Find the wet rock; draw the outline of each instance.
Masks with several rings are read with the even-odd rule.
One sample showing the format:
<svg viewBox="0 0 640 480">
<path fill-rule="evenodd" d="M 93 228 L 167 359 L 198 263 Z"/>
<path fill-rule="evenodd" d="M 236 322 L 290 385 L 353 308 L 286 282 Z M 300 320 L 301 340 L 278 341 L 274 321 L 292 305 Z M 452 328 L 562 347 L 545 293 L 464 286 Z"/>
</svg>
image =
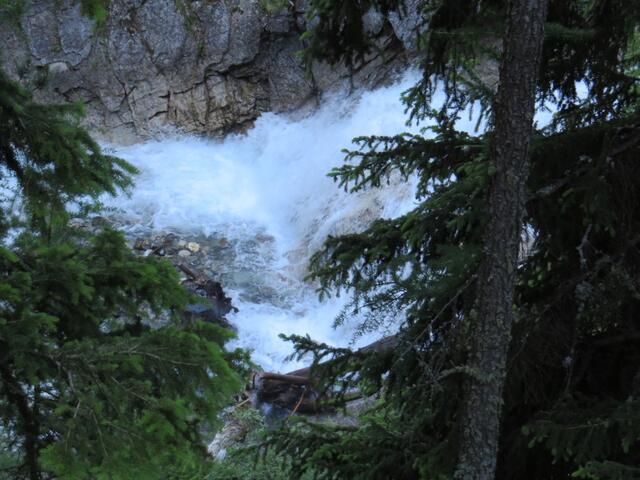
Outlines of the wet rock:
<svg viewBox="0 0 640 480">
<path fill-rule="evenodd" d="M 402 42 L 407 51 L 412 52 L 417 50 L 419 37 L 426 31 L 430 19 L 423 13 L 424 6 L 424 0 L 404 0 L 398 10 L 390 13 L 389 17 L 389 21 L 397 38 Z"/>
<path fill-rule="evenodd" d="M 255 237 L 255 241 L 262 243 L 271 243 L 275 242 L 275 238 L 271 235 L 262 233 L 258 233 Z"/>
<path fill-rule="evenodd" d="M 74 218 L 69 221 L 69 225 L 70 227 L 82 230 L 87 229 L 88 225 L 88 223 L 85 219 L 79 218 Z"/>
<path fill-rule="evenodd" d="M 134 243 L 133 249 L 138 250 L 143 250 L 145 251 L 149 249 L 150 245 L 150 243 L 148 239 L 141 238 L 137 238 Z"/>
<path fill-rule="evenodd" d="M 107 218 L 100 216 L 96 216 L 91 218 L 91 222 L 90 222 L 92 227 L 100 228 L 109 226 L 111 224 L 110 223 Z"/>
<path fill-rule="evenodd" d="M 362 19 L 363 23 L 364 30 L 367 34 L 371 35 L 375 35 L 380 33 L 384 25 L 384 21 L 385 19 L 381 12 L 372 6 L 364 15 Z"/>
<path fill-rule="evenodd" d="M 217 460 L 223 460 L 226 456 L 227 450 L 232 447 L 237 445 L 243 441 L 249 431 L 249 425 L 232 416 L 228 418 L 223 427 L 215 436 L 213 440 L 208 446 L 208 450 L 211 456 Z"/>
<path fill-rule="evenodd" d="M 225 304 L 215 299 L 211 300 L 203 297 L 203 303 L 190 304 L 185 308 L 184 315 L 185 322 L 192 322 L 198 320 L 217 324 L 227 329 L 237 332 L 237 328 L 226 319 L 224 315 L 229 312 Z M 211 302 L 208 306 L 206 303 L 209 300 Z"/>
<path fill-rule="evenodd" d="M 238 312 L 232 303 L 232 299 L 226 295 L 221 284 L 214 278 L 213 265 L 218 263 L 214 260 L 215 251 L 205 247 L 202 243 L 217 244 L 218 240 L 204 237 L 191 237 L 181 238 L 177 233 L 154 234 L 150 232 L 146 235 L 133 237 L 131 232 L 136 232 L 136 229 L 128 229 L 129 225 L 122 221 L 111 218 L 100 217 L 100 223 L 107 222 L 113 227 L 123 231 L 127 242 L 137 254 L 146 257 L 155 256 L 167 258 L 180 271 L 180 282 L 196 297 L 197 301 L 188 305 L 182 313 L 182 318 L 185 324 L 198 320 L 215 323 L 225 328 L 235 331 L 235 327 L 227 320 L 226 315 L 233 311 Z M 71 219 L 70 224 L 78 228 L 91 229 L 91 223 L 84 219 Z M 217 261 L 224 261 L 223 257 Z"/>
</svg>

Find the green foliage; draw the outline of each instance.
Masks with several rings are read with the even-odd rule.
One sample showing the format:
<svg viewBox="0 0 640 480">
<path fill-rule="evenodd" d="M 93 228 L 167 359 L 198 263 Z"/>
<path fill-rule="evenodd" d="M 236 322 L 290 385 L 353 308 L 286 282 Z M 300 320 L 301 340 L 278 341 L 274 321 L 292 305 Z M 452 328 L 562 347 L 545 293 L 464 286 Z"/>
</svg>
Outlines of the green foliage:
<svg viewBox="0 0 640 480">
<path fill-rule="evenodd" d="M 260 0 L 260 5 L 267 13 L 272 14 L 279 12 L 288 7 L 293 6 L 293 2 L 290 0 Z"/>
<path fill-rule="evenodd" d="M 10 480 L 10 472 L 16 469 L 20 462 L 20 459 L 16 452 L 12 451 L 10 447 L 9 437 L 3 429 L 0 429 L 0 480 Z"/>
<path fill-rule="evenodd" d="M 44 232 L 54 227 L 54 218 L 62 225 L 67 219 L 66 208 L 70 202 L 96 201 L 102 193 L 112 194 L 131 185 L 131 174 L 137 173 L 135 168 L 120 159 L 104 154 L 99 146 L 79 124 L 83 109 L 80 104 L 58 105 L 41 105 L 32 100 L 30 93 L 11 80 L 4 72 L 0 72 L 0 161 L 4 179 L 13 178 L 20 187 L 21 200 L 34 228 Z"/>
<path fill-rule="evenodd" d="M 108 12 L 110 0 L 81 0 L 80 3 L 81 3 L 82 13 L 88 17 L 94 20 L 98 26 L 102 26 L 106 21 L 108 16 Z"/>
<path fill-rule="evenodd" d="M 582 466 L 573 475 L 579 478 L 590 478 L 587 472 L 594 472 L 598 464 L 600 468 L 612 458 L 628 455 L 632 449 L 636 447 L 640 436 L 640 420 L 637 399 L 630 398 L 625 402 L 621 403 L 612 399 L 595 402 L 586 396 L 575 399 L 566 398 L 561 401 L 552 412 L 543 415 L 531 425 L 523 426 L 523 433 L 531 438 L 529 446 L 533 447 L 537 444 L 544 444 L 545 448 L 551 452 L 555 462 L 574 462 Z M 604 478 L 618 478 L 618 471 L 622 471 L 640 473 L 638 467 L 616 463 L 619 467 Z"/>
<path fill-rule="evenodd" d="M 0 369 L 7 401 L 1 416 L 19 435 L 24 433 L 26 420 L 37 421 L 40 433 L 40 460 L 43 468 L 63 478 L 189 478 L 202 470 L 207 462 L 200 431 L 217 425 L 217 414 L 241 385 L 240 379 L 229 364 L 238 355 L 226 353 L 222 347 L 232 334 L 214 325 L 199 323 L 184 329 L 176 317 L 157 324 L 156 316 L 165 309 L 177 309 L 184 305 L 188 295 L 179 286 L 176 270 L 164 262 L 134 257 L 119 233 L 108 230 L 82 242 L 73 242 L 70 233 L 64 243 L 55 243 L 24 234 L 17 239 L 13 251 L 3 251 L 2 272 L 0 337 L 3 353 Z M 18 397 L 31 398 L 37 405 L 30 420 L 23 418 Z"/>
<path fill-rule="evenodd" d="M 292 478 L 291 459 L 287 456 L 279 455 L 273 447 L 265 446 L 264 442 L 269 433 L 262 413 L 252 408 L 236 408 L 227 419 L 227 422 L 233 422 L 239 428 L 246 432 L 246 436 L 240 440 L 226 452 L 224 459 L 216 462 L 206 478 L 210 480 L 288 480 Z M 307 475 L 302 475 L 301 480 L 313 478 Z"/>
<path fill-rule="evenodd" d="M 0 0 L 0 20 L 6 20 L 15 24 L 19 24 L 19 20 L 24 11 L 25 3 L 24 5 L 24 0 Z"/>
<path fill-rule="evenodd" d="M 108 17 L 108 13 L 110 0 L 79 0 L 81 10 L 83 14 L 96 22 L 96 26 L 100 28 L 104 25 Z M 27 0 L 0 0 L 0 20 L 6 20 L 14 23 L 19 27 L 20 23 L 20 19 L 24 12 L 27 5 Z"/>
<path fill-rule="evenodd" d="M 267 448 L 264 452 L 259 453 L 252 450 L 248 451 L 241 448 L 237 448 L 230 451 L 224 461 L 216 462 L 206 478 L 208 480 L 288 480 L 292 478 L 298 478 L 305 480 L 313 478 L 306 475 L 299 477 L 293 477 L 288 460 L 277 453 L 274 448 Z"/>
<path fill-rule="evenodd" d="M 423 478 L 443 479 L 443 476 L 437 474 L 429 463 L 423 463 L 424 457 L 414 456 L 414 452 L 434 446 L 421 442 L 424 437 L 420 430 L 424 425 L 414 423 L 389 410 L 382 409 L 365 414 L 359 418 L 359 426 L 353 427 L 327 423 L 312 423 L 299 418 L 288 423 L 280 430 L 276 430 L 271 433 L 270 441 L 295 454 L 291 455 L 292 468 L 296 475 L 305 475 L 319 479 L 340 478 L 359 479 L 414 478 L 419 475 Z"/>
<path fill-rule="evenodd" d="M 5 184 L 0 205 L 0 432 L 10 454 L 2 459 L 10 478 L 55 478 L 167 479 L 202 478 L 210 465 L 203 436 L 219 424 L 218 414 L 242 385 L 240 373 L 246 370 L 247 356 L 241 351 L 226 352 L 224 346 L 233 334 L 213 324 L 199 322 L 183 324 L 180 313 L 189 299 L 174 268 L 164 260 L 136 257 L 127 246 L 121 233 L 105 228 L 93 235 L 68 227 L 70 204 L 85 210 L 100 208 L 97 199 L 105 193 L 113 194 L 131 185 L 134 168 L 123 160 L 104 154 L 97 143 L 79 126 L 80 106 L 43 106 L 33 102 L 29 94 L 0 72 L 0 166 Z"/>
<path fill-rule="evenodd" d="M 534 134 L 524 229 L 528 234 L 519 263 L 516 302 L 517 319 L 508 367 L 498 478 L 637 478 L 640 461 L 640 419 L 637 415 L 640 362 L 638 353 L 640 300 L 640 190 L 637 159 L 640 154 L 640 107 L 635 49 L 640 21 L 640 3 L 604 0 L 566 2 L 552 0 L 537 97 L 558 110 L 552 125 Z M 451 475 L 457 456 L 461 401 L 465 376 L 476 374 L 467 367 L 470 327 L 475 318 L 476 276 L 486 218 L 486 201 L 492 173 L 485 158 L 491 131 L 492 94 L 472 71 L 479 60 L 499 54 L 490 50 L 502 31 L 503 2 L 444 1 L 434 4 L 422 51 L 422 80 L 403 95 L 412 121 L 430 120 L 436 126 L 417 135 L 357 138 L 358 149 L 346 152 L 346 165 L 329 172 L 342 188 L 353 191 L 382 186 L 393 176 L 418 178 L 417 207 L 399 218 L 378 220 L 362 232 L 328 238 L 323 248 L 312 257 L 309 278 L 318 284 L 321 297 L 346 290 L 353 299 L 337 321 L 356 313 L 364 319 L 359 331 L 375 330 L 401 318 L 396 348 L 386 352 L 354 352 L 316 343 L 307 337 L 291 337 L 300 355 L 312 353 L 318 389 L 334 392 L 336 401 L 345 400 L 353 389 L 382 396 L 382 404 L 354 430 L 295 423 L 272 435 L 272 445 L 292 456 L 295 475 L 313 470 L 318 478 L 439 478 Z M 394 7 L 394 2 L 338 2 L 312 1 L 317 23 L 307 35 L 309 56 L 348 63 L 359 61 L 371 46 L 357 19 L 373 4 L 382 11 Z M 488 123 L 488 134 L 473 136 L 455 130 L 455 118 L 472 105 Z M 438 84 L 446 96 L 443 105 L 430 104 Z M 587 88 L 587 94 L 578 96 L 577 85 Z"/>
</svg>

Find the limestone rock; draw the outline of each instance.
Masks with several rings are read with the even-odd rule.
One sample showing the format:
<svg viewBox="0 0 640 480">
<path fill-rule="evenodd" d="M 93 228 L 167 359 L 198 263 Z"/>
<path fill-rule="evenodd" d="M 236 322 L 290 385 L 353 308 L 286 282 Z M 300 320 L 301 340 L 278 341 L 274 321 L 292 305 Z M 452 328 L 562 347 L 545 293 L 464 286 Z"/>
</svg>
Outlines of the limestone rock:
<svg viewBox="0 0 640 480">
<path fill-rule="evenodd" d="M 114 143 L 129 143 L 165 134 L 168 129 L 217 136 L 246 128 L 264 111 L 289 111 L 305 105 L 314 105 L 319 95 L 344 86 L 372 86 L 388 80 L 406 63 L 406 57 L 388 40 L 395 33 L 404 42 L 412 24 L 409 16 L 390 20 L 393 31 L 378 12 L 372 11 L 366 17 L 368 33 L 378 37 L 386 56 L 374 55 L 361 70 L 354 72 L 319 64 L 314 66 L 312 78 L 307 74 L 298 53 L 303 47 L 299 37 L 306 25 L 306 1 L 299 0 L 279 12 L 265 12 L 258 0 L 110 0 L 107 20 L 99 26 L 82 14 L 80 3 L 75 0 L 32 0 L 18 21 L 0 21 L 0 39 L 3 43 L 1 66 L 12 76 L 35 87 L 35 99 L 46 102 L 83 101 L 86 107 L 85 123 L 96 136 Z"/>
<path fill-rule="evenodd" d="M 397 38 L 402 42 L 407 51 L 411 52 L 416 51 L 419 35 L 425 31 L 428 25 L 428 19 L 425 15 L 422 10 L 425 4 L 425 0 L 404 0 L 402 7 L 389 15 L 389 21 Z"/>
<path fill-rule="evenodd" d="M 223 427 L 215 436 L 212 442 L 209 444 L 208 449 L 209 454 L 214 458 L 219 461 L 223 460 L 226 456 L 227 450 L 232 447 L 242 443 L 249 432 L 249 425 L 240 420 L 232 415 L 227 415 L 225 423 Z"/>
<path fill-rule="evenodd" d="M 364 31 L 368 34 L 372 35 L 376 35 L 381 32 L 384 25 L 384 17 L 380 11 L 376 9 L 372 6 L 364 15 L 362 20 L 363 20 Z"/>
</svg>

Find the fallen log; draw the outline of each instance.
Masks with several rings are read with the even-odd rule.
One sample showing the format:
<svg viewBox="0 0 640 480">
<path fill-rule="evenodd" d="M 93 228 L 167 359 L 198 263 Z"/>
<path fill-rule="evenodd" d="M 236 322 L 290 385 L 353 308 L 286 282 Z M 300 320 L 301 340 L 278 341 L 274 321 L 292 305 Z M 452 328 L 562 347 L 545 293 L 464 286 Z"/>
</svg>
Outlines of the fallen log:
<svg viewBox="0 0 640 480">
<path fill-rule="evenodd" d="M 357 353 L 370 353 L 368 352 L 382 353 L 391 349 L 398 345 L 399 339 L 397 335 L 391 335 L 378 340 L 357 350 Z M 289 372 L 285 375 L 300 377 L 309 377 L 310 373 L 311 367 L 304 367 L 304 368 Z M 332 360 L 325 362 L 323 362 L 319 365 L 325 365 L 330 364 Z"/>
<path fill-rule="evenodd" d="M 269 372 L 263 372 L 259 375 L 261 375 L 262 380 L 270 380 L 277 381 L 299 385 L 308 385 L 310 380 L 308 376 L 303 376 L 292 374 L 281 374 Z"/>
<path fill-rule="evenodd" d="M 254 375 L 252 389 L 255 393 L 255 397 L 258 403 L 268 403 L 293 412 L 306 413 L 317 413 L 319 409 L 318 402 L 320 398 L 319 393 L 311 387 L 311 367 L 307 367 L 284 374 L 269 372 L 259 372 Z M 372 352 L 381 353 L 396 347 L 399 341 L 397 334 L 380 339 L 357 350 L 358 354 Z M 319 365 L 330 365 L 334 360 L 330 360 Z"/>
<path fill-rule="evenodd" d="M 254 377 L 253 384 L 253 388 L 255 392 L 255 398 L 258 403 L 265 403 L 279 407 L 291 411 L 295 410 L 301 413 L 316 413 L 318 410 L 317 399 L 318 401 L 318 393 L 310 387 L 308 378 L 264 372 L 259 372 Z"/>
</svg>

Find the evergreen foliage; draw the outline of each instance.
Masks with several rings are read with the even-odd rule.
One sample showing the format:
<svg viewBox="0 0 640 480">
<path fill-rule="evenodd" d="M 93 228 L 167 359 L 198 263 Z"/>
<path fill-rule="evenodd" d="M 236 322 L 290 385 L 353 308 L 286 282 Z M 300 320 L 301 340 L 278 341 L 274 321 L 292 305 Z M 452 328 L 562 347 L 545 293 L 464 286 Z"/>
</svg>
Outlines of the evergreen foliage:
<svg viewBox="0 0 640 480">
<path fill-rule="evenodd" d="M 108 12 L 110 0 L 81 0 L 80 2 L 83 14 L 94 20 L 98 26 L 102 26 L 106 21 L 108 16 Z"/>
<path fill-rule="evenodd" d="M 551 1 L 538 90 L 539 103 L 556 109 L 553 123 L 534 133 L 524 228 L 529 238 L 523 240 L 516 299 L 517 320 L 509 357 L 498 478 L 640 478 L 640 419 L 637 414 L 640 379 L 639 335 L 640 219 L 638 160 L 640 153 L 640 116 L 637 37 L 640 26 L 640 3 L 617 0 L 557 1 Z M 422 80 L 403 96 L 412 120 L 436 123 L 420 135 L 358 138 L 356 148 L 347 153 L 347 163 L 330 173 L 342 187 L 353 190 L 379 187 L 392 174 L 418 177 L 417 207 L 402 217 L 375 221 L 364 232 L 328 238 L 322 250 L 312 257 L 310 279 L 318 282 L 322 296 L 347 289 L 354 297 L 347 314 L 366 311 L 364 329 L 376 328 L 390 316 L 403 318 L 397 347 L 391 352 L 362 354 L 318 344 L 306 337 L 293 337 L 299 354 L 313 353 L 319 389 L 357 389 L 380 396 L 383 402 L 354 429 L 291 423 L 272 434 L 272 443 L 292 457 L 295 473 L 314 471 L 319 478 L 449 478 L 457 460 L 464 378 L 475 373 L 467 367 L 471 329 L 476 313 L 477 269 L 482 256 L 481 243 L 487 219 L 486 202 L 492 172 L 487 163 L 487 147 L 491 134 L 492 89 L 475 72 L 475 65 L 500 52 L 495 46 L 502 28 L 503 1 L 443 1 L 424 7 L 431 25 L 422 41 Z M 396 2 L 312 1 L 318 24 L 308 34 L 308 56 L 349 63 L 361 58 L 370 46 L 358 19 L 373 5 L 384 12 Z M 488 122 L 487 132 L 471 135 L 455 130 L 455 119 L 473 104 Z M 447 95 L 442 107 L 430 104 L 437 86 Z"/>
<path fill-rule="evenodd" d="M 110 0 L 79 0 L 82 14 L 95 21 L 97 27 L 99 28 L 104 26 L 108 17 Z M 29 3 L 25 0 L 0 0 L 0 19 L 7 20 L 19 24 L 19 21 Z"/>
<path fill-rule="evenodd" d="M 31 95 L 0 72 L 0 168 L 3 184 L 0 212 L 0 437 L 5 453 L 0 460 L 6 478 L 124 479 L 203 478 L 210 465 L 202 436 L 218 424 L 218 413 L 242 385 L 241 376 L 247 360 L 242 351 L 226 352 L 223 347 L 233 334 L 211 323 L 181 321 L 180 311 L 190 299 L 173 267 L 167 261 L 134 256 L 121 234 L 106 227 L 94 235 L 69 226 L 70 206 L 80 207 L 80 212 L 98 209 L 101 194 L 114 194 L 131 185 L 134 168 L 123 160 L 104 154 L 97 143 L 79 125 L 81 110 L 79 105 L 45 106 L 33 102 Z"/>
<path fill-rule="evenodd" d="M 235 440 L 234 444 L 225 453 L 224 458 L 217 461 L 206 477 L 206 480 L 287 480 L 294 478 L 291 467 L 291 459 L 286 456 L 282 456 L 272 447 L 263 448 L 265 439 L 268 435 L 269 428 L 266 424 L 263 412 L 244 406 L 238 407 L 225 419 L 227 423 L 232 425 L 244 432 L 244 436 Z M 303 480 L 310 480 L 314 477 L 310 474 L 299 478 Z"/>
<path fill-rule="evenodd" d="M 274 14 L 279 12 L 289 7 L 293 6 L 293 2 L 290 0 L 260 0 L 260 4 L 265 11 L 270 14 Z"/>
</svg>

